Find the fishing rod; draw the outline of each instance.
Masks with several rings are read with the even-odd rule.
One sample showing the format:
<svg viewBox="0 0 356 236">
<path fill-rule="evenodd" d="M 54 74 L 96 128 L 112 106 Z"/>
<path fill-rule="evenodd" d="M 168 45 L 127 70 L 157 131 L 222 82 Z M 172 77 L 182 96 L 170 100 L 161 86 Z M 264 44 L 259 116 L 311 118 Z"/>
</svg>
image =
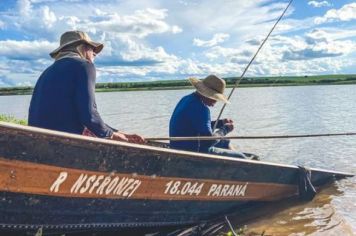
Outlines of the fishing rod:
<svg viewBox="0 0 356 236">
<path fill-rule="evenodd" d="M 294 0 L 290 0 L 288 4 L 281 15 L 276 22 L 269 32 L 265 39 L 263 41 L 254 55 L 244 70 L 240 77 L 236 82 L 227 99 L 228 100 L 230 99 L 232 95 L 236 88 L 239 84 L 243 78 L 248 69 L 267 40 L 279 22 L 282 18 L 293 1 Z M 226 106 L 226 103 L 225 103 L 220 111 L 220 112 L 216 120 L 219 120 Z M 216 129 L 217 125 L 218 122 L 215 122 L 213 129 L 214 130 Z"/>
<path fill-rule="evenodd" d="M 260 136 L 205 136 L 183 137 L 151 137 L 145 138 L 145 140 L 150 141 L 168 140 L 173 141 L 193 141 L 200 140 L 198 141 L 205 140 L 220 140 L 241 139 L 279 139 L 300 138 L 311 138 L 315 137 L 336 136 L 343 136 L 356 135 L 356 132 L 348 132 L 344 133 L 334 133 L 316 134 L 286 135 L 282 135 Z"/>
</svg>

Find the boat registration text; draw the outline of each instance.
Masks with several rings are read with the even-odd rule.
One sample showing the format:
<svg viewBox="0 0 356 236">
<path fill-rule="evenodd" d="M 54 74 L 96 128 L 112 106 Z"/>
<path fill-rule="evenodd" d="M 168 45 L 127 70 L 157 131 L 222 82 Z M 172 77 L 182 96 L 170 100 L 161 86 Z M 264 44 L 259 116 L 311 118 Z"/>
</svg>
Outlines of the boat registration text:
<svg viewBox="0 0 356 236">
<path fill-rule="evenodd" d="M 205 181 L 189 181 L 181 179 L 179 180 L 172 180 L 171 178 L 163 177 L 157 177 L 153 176 L 149 177 L 145 176 L 140 177 L 118 176 L 114 174 L 108 175 L 92 175 L 81 173 L 70 186 L 69 193 L 71 195 L 86 195 L 109 196 L 113 196 L 127 198 L 134 196 L 135 192 L 152 192 L 148 195 L 175 196 L 198 196 L 203 195 L 210 198 L 219 197 L 244 197 L 247 191 L 248 183 L 236 184 L 216 183 L 211 180 Z M 49 192 L 58 193 L 61 191 L 61 187 L 69 178 L 69 173 L 62 171 L 58 175 L 49 188 Z"/>
</svg>

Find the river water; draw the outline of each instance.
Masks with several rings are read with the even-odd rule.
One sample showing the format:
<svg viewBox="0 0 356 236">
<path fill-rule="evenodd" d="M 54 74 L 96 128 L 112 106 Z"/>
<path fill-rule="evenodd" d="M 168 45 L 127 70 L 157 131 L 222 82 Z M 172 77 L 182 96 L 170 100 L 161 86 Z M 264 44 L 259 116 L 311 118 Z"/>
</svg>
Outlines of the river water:
<svg viewBox="0 0 356 236">
<path fill-rule="evenodd" d="M 253 88 L 240 88 L 236 90 L 224 112 L 223 118 L 230 118 L 234 120 L 236 127 L 231 135 L 281 135 L 356 132 L 356 85 L 343 85 L 333 86 L 322 86 L 273 87 Z M 235 228 L 242 228 L 245 224 L 245 233 L 261 235 L 264 231 L 264 235 L 356 235 L 356 177 L 338 181 L 322 189 L 313 201 L 306 203 L 287 201 L 267 206 L 249 221 L 241 221 L 238 217 L 229 219 Z M 96 97 L 99 110 L 105 122 L 118 129 L 130 133 L 137 133 L 147 137 L 167 137 L 170 116 L 176 104 L 181 97 L 192 92 L 194 90 L 168 90 L 166 91 L 146 91 L 124 92 L 96 93 Z M 337 136 L 313 138 L 257 140 L 233 140 L 234 145 L 240 150 L 257 154 L 265 161 L 289 164 L 293 164 L 356 173 L 356 136 Z M 30 96 L 1 96 L 0 101 L 0 114 L 7 114 L 26 119 Z M 218 113 L 222 104 L 218 104 L 211 109 L 213 119 Z M 228 228 L 224 227 L 219 234 L 227 232 Z"/>
</svg>

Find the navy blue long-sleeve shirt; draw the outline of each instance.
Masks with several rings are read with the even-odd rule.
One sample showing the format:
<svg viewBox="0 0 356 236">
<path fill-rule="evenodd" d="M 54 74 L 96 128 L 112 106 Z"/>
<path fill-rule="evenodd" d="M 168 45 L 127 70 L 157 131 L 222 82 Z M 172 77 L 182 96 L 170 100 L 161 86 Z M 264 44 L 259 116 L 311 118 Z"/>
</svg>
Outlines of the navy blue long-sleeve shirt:
<svg viewBox="0 0 356 236">
<path fill-rule="evenodd" d="M 77 134 L 81 134 L 86 126 L 87 128 L 98 137 L 106 138 L 111 136 L 114 130 L 103 122 L 97 110 L 94 93 L 95 89 L 96 70 L 93 64 L 86 60 L 78 58 L 64 58 L 56 61 L 42 73 L 36 84 L 30 104 L 28 121 L 29 125 L 44 128 Z"/>
<path fill-rule="evenodd" d="M 215 123 L 211 121 L 211 115 L 208 106 L 204 104 L 198 94 L 193 93 L 182 98 L 177 105 L 172 115 L 170 120 L 169 133 L 170 137 L 191 137 L 202 136 L 225 135 L 229 131 L 223 126 L 222 122 L 223 121 L 219 122 L 217 128 L 221 128 L 217 132 L 213 133 L 212 127 Z M 170 148 L 185 150 L 199 152 L 208 152 L 208 149 L 214 145 L 217 142 L 213 140 L 211 141 L 170 141 Z"/>
</svg>

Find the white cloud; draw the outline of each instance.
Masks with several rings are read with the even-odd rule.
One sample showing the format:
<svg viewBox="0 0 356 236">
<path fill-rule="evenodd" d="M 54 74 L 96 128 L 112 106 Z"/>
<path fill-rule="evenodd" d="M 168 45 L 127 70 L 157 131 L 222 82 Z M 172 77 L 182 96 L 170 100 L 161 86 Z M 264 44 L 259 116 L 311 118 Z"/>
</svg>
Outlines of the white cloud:
<svg viewBox="0 0 356 236">
<path fill-rule="evenodd" d="M 252 45 L 260 45 L 261 44 L 263 39 L 251 38 L 253 39 L 246 40 L 246 43 Z"/>
<path fill-rule="evenodd" d="M 47 40 L 8 40 L 0 41 L 0 57 L 6 60 L 0 60 L 0 65 L 15 61 L 17 64 L 21 61 L 26 62 L 27 66 L 21 66 L 21 68 L 37 68 L 31 71 L 21 71 L 21 75 L 9 66 L 8 73 L 1 72 L 0 75 L 5 74 L 16 74 L 20 77 L 25 77 L 24 74 L 32 74 L 31 78 L 33 83 L 38 75 L 39 71 L 43 70 L 52 60 L 48 60 L 42 63 L 43 58 L 49 58 L 48 53 L 58 46 L 58 39 L 61 33 L 69 29 L 77 29 L 87 31 L 94 38 L 99 36 L 104 42 L 105 48 L 98 58 L 97 63 L 100 70 L 104 75 L 109 73 L 105 72 L 110 65 L 125 67 L 124 65 L 128 65 L 126 70 L 133 70 L 138 75 L 156 74 L 159 79 L 158 73 L 165 74 L 173 74 L 178 72 L 177 66 L 181 64 L 181 60 L 172 54 L 168 54 L 164 48 L 160 46 L 151 46 L 145 43 L 145 37 L 151 34 L 161 34 L 165 33 L 176 34 L 183 31 L 178 25 L 171 25 L 166 22 L 167 14 L 167 10 L 163 9 L 149 9 L 137 10 L 130 14 L 122 15 L 97 9 L 94 15 L 88 17 L 80 18 L 76 16 L 57 13 L 58 9 L 46 6 L 36 5 L 31 5 L 29 1 L 22 1 L 21 9 L 22 15 L 17 17 L 14 13 L 13 18 L 13 25 L 22 31 L 27 31 L 27 35 L 35 35 L 39 37 L 49 38 L 57 43 L 52 43 Z M 121 76 L 116 75 L 111 75 L 117 78 Z"/>
<path fill-rule="evenodd" d="M 128 50 L 121 53 L 122 57 L 125 61 L 146 60 L 153 60 L 158 62 L 162 62 L 167 60 L 170 59 L 175 59 L 175 57 L 173 56 L 168 55 L 162 47 L 158 47 L 154 49 L 148 48 L 143 45 L 129 39 L 127 39 Z"/>
<path fill-rule="evenodd" d="M 21 16 L 25 16 L 25 17 L 30 15 L 32 10 L 31 1 L 29 0 L 18 0 L 17 5 L 19 12 Z"/>
<path fill-rule="evenodd" d="M 58 46 L 59 37 L 65 30 L 74 29 L 87 31 L 93 39 L 104 43 L 105 47 L 96 60 L 98 72 L 98 81 L 110 81 L 181 78 L 192 76 L 202 77 L 209 73 L 215 73 L 225 76 L 235 76 L 240 74 L 274 23 L 286 6 L 287 2 L 264 0 L 234 1 L 217 1 L 213 0 L 195 1 L 174 1 L 156 0 L 134 1 L 93 1 L 65 0 L 61 1 L 49 0 L 17 0 L 16 9 L 6 9 L 0 16 L 0 29 L 2 36 L 9 34 L 0 40 L 0 78 L 4 81 L 25 84 L 29 82 L 34 83 L 38 76 L 52 61 L 47 54 Z M 299 8 L 290 8 L 273 33 L 249 70 L 247 75 L 275 75 L 313 73 L 342 70 L 345 66 L 339 62 L 354 61 L 351 53 L 355 48 L 356 31 L 352 25 L 345 23 L 342 28 L 332 24 L 333 28 L 322 28 L 312 31 L 316 21 L 323 22 L 349 21 L 354 18 L 354 3 L 341 8 L 328 11 L 324 16 L 317 19 L 309 12 L 303 18 L 297 17 Z M 316 0 L 302 3 L 317 7 L 332 1 Z M 309 10 L 317 11 L 310 6 Z"/>
<path fill-rule="evenodd" d="M 55 14 L 53 13 L 55 12 L 50 11 L 49 7 L 48 6 L 44 6 L 42 9 L 43 13 L 43 17 L 42 19 L 47 28 L 51 28 L 53 25 L 57 20 L 57 18 Z"/>
<path fill-rule="evenodd" d="M 182 33 L 182 28 L 177 25 L 171 25 L 166 22 L 167 14 L 167 9 L 155 9 L 149 8 L 137 10 L 129 14 L 123 15 L 112 9 L 108 11 L 101 10 L 89 3 L 85 6 L 89 12 L 93 9 L 94 14 L 85 14 L 79 11 L 73 11 L 74 7 L 76 10 L 80 5 L 72 6 L 68 6 L 69 3 L 61 2 L 58 7 L 53 2 L 50 9 L 48 5 L 34 4 L 33 6 L 29 0 L 20 0 L 18 3 L 18 14 L 11 14 L 8 18 L 11 23 L 11 27 L 16 28 L 24 32 L 28 35 L 34 35 L 54 40 L 60 34 L 69 29 L 81 29 L 95 34 L 104 32 L 115 33 L 126 35 L 133 37 L 144 38 L 152 34 L 161 34 L 165 33 L 172 34 Z"/>
<path fill-rule="evenodd" d="M 193 41 L 193 45 L 200 47 L 211 47 L 223 42 L 231 36 L 229 34 L 221 33 L 216 33 L 218 34 L 214 34 L 213 38 L 210 40 L 205 41 L 200 39 L 195 38 Z"/>
<path fill-rule="evenodd" d="M 35 61 L 14 60 L 6 58 L 7 59 L 0 58 L 0 63 L 2 66 L 0 69 L 0 77 L 4 86 L 16 86 L 33 85 L 34 83 L 42 72 L 51 62 L 49 59 L 45 64 L 41 63 L 45 61 L 42 59 L 38 60 L 38 63 L 32 63 Z"/>
<path fill-rule="evenodd" d="M 49 58 L 48 53 L 56 48 L 58 45 L 57 43 L 53 43 L 46 41 L 22 41 L 8 40 L 0 41 L 0 57 L 5 57 L 10 59 L 23 60 L 33 60 L 43 58 Z"/>
<path fill-rule="evenodd" d="M 318 34 L 326 34 L 325 37 L 326 37 L 330 40 L 334 40 L 351 39 L 356 37 L 356 29 L 352 26 L 350 27 L 337 28 L 335 27 L 326 27 L 313 30 L 312 32 L 314 32 Z"/>
<path fill-rule="evenodd" d="M 176 56 L 168 54 L 162 46 L 155 47 L 151 47 L 147 45 L 139 39 L 125 35 L 107 33 L 102 35 L 104 42 L 105 47 L 103 51 L 98 58 L 97 63 L 102 65 L 109 66 L 126 66 L 128 65 L 132 67 L 135 66 L 154 66 L 154 65 L 177 60 Z"/>
<path fill-rule="evenodd" d="M 314 7 L 320 8 L 321 7 L 328 7 L 332 5 L 327 1 L 310 1 L 309 0 L 308 5 L 310 5 Z"/>
<path fill-rule="evenodd" d="M 308 17 L 301 19 L 285 18 L 280 21 L 272 34 L 275 35 L 287 33 L 302 31 L 315 27 L 314 19 L 316 19 L 313 17 Z M 267 33 L 269 31 L 266 31 L 266 35 Z M 261 33 L 257 34 L 260 35 L 261 35 Z"/>
<path fill-rule="evenodd" d="M 70 26 L 67 28 L 72 29 L 77 29 L 79 24 L 81 21 L 78 17 L 74 16 L 63 16 L 59 17 L 59 19 L 60 22 L 65 22 L 65 25 Z"/>
<path fill-rule="evenodd" d="M 328 44 L 324 43 L 317 46 L 309 47 L 304 48 L 299 50 L 295 50 L 285 51 L 283 57 L 284 60 L 305 60 L 318 58 L 325 57 L 334 57 L 343 55 L 344 51 L 343 48 L 342 48 L 345 42 L 342 44 L 338 44 L 336 43 L 331 46 Z M 352 45 L 349 41 L 347 44 Z"/>
<path fill-rule="evenodd" d="M 299 76 L 317 74 L 334 73 L 338 73 L 345 67 L 350 65 L 350 62 L 346 59 L 325 58 L 323 59 L 318 59 L 307 61 L 295 61 L 292 63 L 271 62 L 258 65 L 252 65 L 251 69 L 249 74 L 256 76 L 270 75 L 273 76 L 288 75 Z"/>
<path fill-rule="evenodd" d="M 205 56 L 211 60 L 219 60 L 224 57 L 225 61 L 232 62 L 236 63 L 240 61 L 245 61 L 247 57 L 251 56 L 252 55 L 252 51 L 251 47 L 245 46 L 247 47 L 243 49 L 237 48 L 229 48 L 218 46 L 216 46 L 206 51 Z"/>
<path fill-rule="evenodd" d="M 321 30 L 313 30 L 305 35 L 305 37 L 296 36 L 288 38 L 289 37 L 275 37 L 271 44 L 278 50 L 278 54 L 282 56 L 281 59 L 282 61 L 297 60 L 308 60 L 319 59 L 327 57 L 331 58 L 336 57 L 344 56 L 352 52 L 356 47 L 356 43 L 350 40 L 332 40 L 329 33 L 325 31 Z"/>
<path fill-rule="evenodd" d="M 194 29 L 198 29 L 206 34 L 214 32 L 227 32 L 231 35 L 233 35 L 243 41 L 247 38 L 250 38 L 262 34 L 267 34 L 276 20 L 288 4 L 284 2 L 273 2 L 264 0 L 234 1 L 223 1 L 225 2 L 211 0 L 199 1 L 197 6 L 183 12 L 182 15 L 187 22 L 182 21 L 188 27 Z M 291 6 L 287 12 L 285 19 L 294 11 L 293 6 Z M 198 15 L 196 9 L 200 9 Z"/>
<path fill-rule="evenodd" d="M 207 74 L 213 73 L 218 74 L 225 74 L 228 72 L 233 73 L 240 72 L 239 68 L 236 68 L 236 65 L 231 63 L 225 64 L 210 64 L 192 60 L 193 59 L 177 59 L 157 65 L 148 67 L 147 66 L 141 67 L 134 67 L 134 68 L 126 66 L 114 67 L 98 67 L 98 71 L 100 72 L 98 76 L 98 81 L 117 81 L 117 79 L 124 80 L 137 79 L 138 77 L 142 77 L 149 78 L 154 80 L 158 80 L 163 78 L 168 79 L 185 79 L 192 76 L 203 77 Z"/>
<path fill-rule="evenodd" d="M 350 3 L 352 4 L 347 4 L 342 7 L 339 9 L 332 9 L 328 11 L 327 12 L 323 17 L 317 17 L 314 22 L 317 24 L 320 24 L 328 22 L 343 21 L 348 21 L 356 19 L 356 3 Z"/>
<path fill-rule="evenodd" d="M 183 31 L 179 26 L 175 25 L 173 26 L 172 27 L 172 33 L 177 34 L 177 33 L 181 33 Z"/>
<path fill-rule="evenodd" d="M 267 75 L 296 75 L 330 73 L 337 73 L 352 63 L 348 57 L 356 48 L 356 42 L 349 40 L 343 31 L 338 32 L 334 29 L 328 31 L 319 29 L 311 31 L 303 36 L 272 36 L 267 42 L 247 72 L 248 76 Z M 257 48 L 259 41 L 253 41 L 249 40 L 244 44 L 237 48 L 228 48 L 217 46 L 213 47 L 204 53 L 212 61 L 209 65 L 224 76 L 239 75 L 251 59 Z"/>
<path fill-rule="evenodd" d="M 93 29 L 115 33 L 130 35 L 136 37 L 143 38 L 151 34 L 172 33 L 178 33 L 183 31 L 178 25 L 171 26 L 164 21 L 167 16 L 167 9 L 146 9 L 144 10 L 139 10 L 135 11 L 133 15 L 120 15 L 116 13 L 106 13 L 102 11 L 98 12 L 97 18 L 92 19 L 92 22 L 88 22 L 82 21 L 78 25 L 89 29 Z"/>
</svg>

